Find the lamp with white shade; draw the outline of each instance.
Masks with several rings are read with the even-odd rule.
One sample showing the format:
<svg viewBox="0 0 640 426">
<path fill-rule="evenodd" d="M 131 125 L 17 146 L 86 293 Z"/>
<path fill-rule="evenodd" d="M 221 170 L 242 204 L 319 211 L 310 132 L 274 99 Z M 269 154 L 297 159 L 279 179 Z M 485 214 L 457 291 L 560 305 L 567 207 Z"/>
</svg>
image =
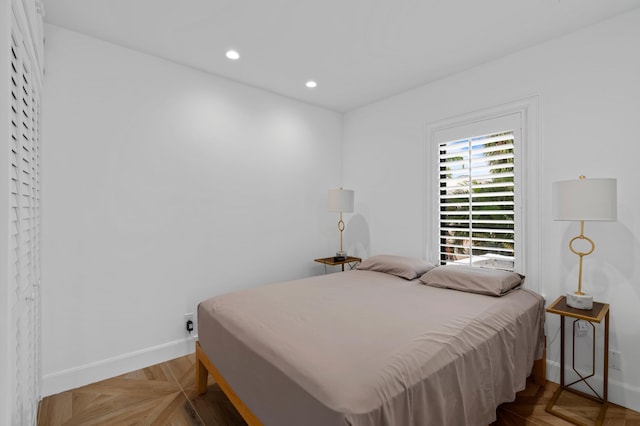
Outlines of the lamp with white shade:
<svg viewBox="0 0 640 426">
<path fill-rule="evenodd" d="M 582 292 L 582 273 L 583 257 L 592 253 L 595 249 L 595 242 L 584 235 L 584 221 L 617 221 L 617 180 L 613 178 L 588 179 L 581 175 L 579 179 L 554 182 L 552 188 L 553 220 L 580 221 L 580 234 L 570 240 L 569 245 L 570 250 L 579 257 L 579 265 L 578 288 L 575 293 L 567 292 L 567 305 L 579 309 L 591 310 L 593 305 L 593 296 Z M 587 242 L 587 251 L 580 251 L 574 247 L 574 243 L 579 240 Z"/>
<path fill-rule="evenodd" d="M 346 258 L 346 253 L 343 249 L 343 232 L 345 228 L 345 224 L 342 217 L 342 212 L 353 212 L 354 202 L 354 190 L 346 190 L 342 188 L 328 191 L 328 212 L 339 212 L 338 230 L 340 234 L 340 250 L 336 254 L 336 258 Z"/>
</svg>

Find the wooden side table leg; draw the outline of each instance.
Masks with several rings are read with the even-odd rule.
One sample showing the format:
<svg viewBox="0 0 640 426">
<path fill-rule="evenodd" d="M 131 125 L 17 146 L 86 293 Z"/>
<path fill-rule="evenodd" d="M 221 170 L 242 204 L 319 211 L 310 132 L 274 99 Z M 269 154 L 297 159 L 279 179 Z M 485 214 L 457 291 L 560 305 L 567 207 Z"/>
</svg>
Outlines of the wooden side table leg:
<svg viewBox="0 0 640 426">
<path fill-rule="evenodd" d="M 561 349 L 560 374 L 560 388 L 564 389 L 565 381 L 565 351 L 565 319 L 564 315 L 561 315 L 561 343 L 560 341 Z"/>
<path fill-rule="evenodd" d="M 603 398 L 605 403 L 609 402 L 608 401 L 608 371 L 609 333 L 609 311 L 607 311 L 604 320 L 605 324 L 604 325 L 604 349 L 603 376 L 604 380 L 603 385 Z"/>
<path fill-rule="evenodd" d="M 603 400 L 601 409 L 598 417 L 596 421 L 596 425 L 602 425 L 609 405 L 608 398 L 608 363 L 609 341 L 609 311 L 605 314 L 604 323 L 604 345 L 603 368 Z"/>
</svg>

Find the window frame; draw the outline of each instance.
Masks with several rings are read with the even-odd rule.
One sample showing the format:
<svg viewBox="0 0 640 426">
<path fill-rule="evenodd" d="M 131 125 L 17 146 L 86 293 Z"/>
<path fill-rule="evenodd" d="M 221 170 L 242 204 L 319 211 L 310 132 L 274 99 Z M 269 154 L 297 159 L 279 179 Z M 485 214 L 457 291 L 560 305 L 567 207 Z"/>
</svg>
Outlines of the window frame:
<svg viewBox="0 0 640 426">
<path fill-rule="evenodd" d="M 426 127 L 424 189 L 424 212 L 425 234 L 423 239 L 425 259 L 440 264 L 439 205 L 439 174 L 440 168 L 438 151 L 440 142 L 450 141 L 472 136 L 491 133 L 496 130 L 495 125 L 506 117 L 515 118 L 518 124 L 520 139 L 516 148 L 515 165 L 520 187 L 516 204 L 519 225 L 516 234 L 516 259 L 514 270 L 527 276 L 527 287 L 540 292 L 540 265 L 541 215 L 539 199 L 539 189 L 542 178 L 541 173 L 537 173 L 539 166 L 539 96 L 535 95 L 505 104 L 428 123 Z"/>
</svg>

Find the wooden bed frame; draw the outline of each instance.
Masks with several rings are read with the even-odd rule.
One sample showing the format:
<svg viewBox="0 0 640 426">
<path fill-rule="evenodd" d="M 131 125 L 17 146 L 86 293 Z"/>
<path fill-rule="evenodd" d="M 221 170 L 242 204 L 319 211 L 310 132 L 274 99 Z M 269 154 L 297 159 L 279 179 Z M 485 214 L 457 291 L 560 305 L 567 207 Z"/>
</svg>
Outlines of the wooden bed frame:
<svg viewBox="0 0 640 426">
<path fill-rule="evenodd" d="M 210 374 L 228 398 L 233 405 L 249 426 L 263 426 L 262 423 L 241 400 L 209 359 L 201 347 L 199 341 L 196 341 L 196 382 L 198 395 L 206 393 L 208 376 Z M 534 361 L 534 363 L 531 377 L 537 385 L 544 386 L 546 382 L 546 337 L 545 339 L 545 349 L 541 359 Z"/>
<path fill-rule="evenodd" d="M 201 347 L 199 341 L 196 341 L 196 383 L 198 395 L 206 393 L 208 376 L 210 374 L 239 413 L 249 426 L 262 426 L 262 423 L 241 400 L 209 359 Z"/>
</svg>

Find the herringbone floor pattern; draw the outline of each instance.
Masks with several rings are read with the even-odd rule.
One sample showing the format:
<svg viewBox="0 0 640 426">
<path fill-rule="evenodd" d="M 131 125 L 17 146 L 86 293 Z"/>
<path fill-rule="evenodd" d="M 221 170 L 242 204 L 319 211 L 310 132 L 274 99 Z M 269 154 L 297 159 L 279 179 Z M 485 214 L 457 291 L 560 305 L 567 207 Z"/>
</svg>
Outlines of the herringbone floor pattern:
<svg viewBox="0 0 640 426">
<path fill-rule="evenodd" d="M 208 393 L 201 396 L 196 395 L 195 387 L 195 356 L 193 354 L 45 398 L 39 406 L 38 426 L 79 425 L 187 425 L 244 426 L 244 422 L 222 392 L 210 378 Z M 516 401 L 500 406 L 498 410 L 498 419 L 492 426 L 541 425 L 566 426 L 570 424 L 548 413 L 544 409 L 557 385 L 549 383 L 543 388 L 529 382 L 526 389 L 519 393 Z M 589 426 L 597 416 L 598 405 L 564 391 L 556 407 L 579 417 Z M 609 426 L 640 426 L 640 414 L 612 404 L 609 408 L 604 425 Z"/>
</svg>

